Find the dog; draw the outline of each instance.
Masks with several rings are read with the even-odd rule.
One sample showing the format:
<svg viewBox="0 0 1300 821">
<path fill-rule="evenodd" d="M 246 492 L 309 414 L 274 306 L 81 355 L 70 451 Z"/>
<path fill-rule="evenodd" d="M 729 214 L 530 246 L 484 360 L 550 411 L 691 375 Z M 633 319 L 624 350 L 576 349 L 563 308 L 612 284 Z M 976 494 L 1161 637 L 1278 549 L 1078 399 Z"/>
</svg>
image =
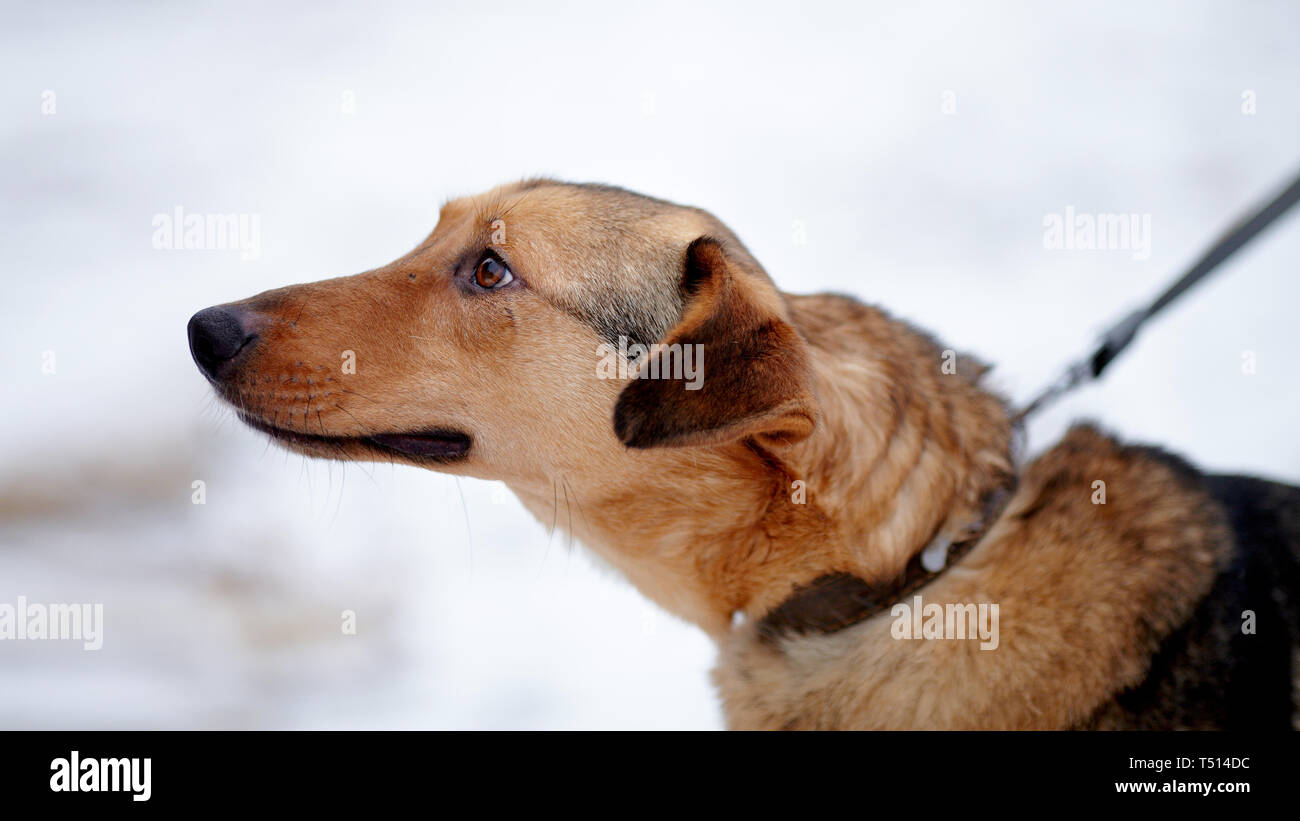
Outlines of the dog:
<svg viewBox="0 0 1300 821">
<path fill-rule="evenodd" d="M 191 353 L 202 373 L 244 422 L 294 452 L 327 459 L 380 460 L 505 482 L 539 521 L 553 527 L 561 498 L 578 514 L 559 523 L 657 605 L 704 630 L 719 647 L 714 679 L 729 727 L 739 729 L 990 729 L 1295 727 L 1300 630 L 1300 488 L 1248 477 L 1207 476 L 1159 449 L 1129 445 L 1087 423 L 1074 426 L 1057 445 L 1022 466 L 1014 455 L 1015 425 L 1006 402 L 983 384 L 987 366 L 945 348 L 907 324 L 846 295 L 785 295 L 732 231 L 708 212 L 608 186 L 533 179 L 446 203 L 432 234 L 402 259 L 363 274 L 283 288 L 198 312 L 187 325 Z M 693 380 L 682 351 L 697 351 Z"/>
</svg>

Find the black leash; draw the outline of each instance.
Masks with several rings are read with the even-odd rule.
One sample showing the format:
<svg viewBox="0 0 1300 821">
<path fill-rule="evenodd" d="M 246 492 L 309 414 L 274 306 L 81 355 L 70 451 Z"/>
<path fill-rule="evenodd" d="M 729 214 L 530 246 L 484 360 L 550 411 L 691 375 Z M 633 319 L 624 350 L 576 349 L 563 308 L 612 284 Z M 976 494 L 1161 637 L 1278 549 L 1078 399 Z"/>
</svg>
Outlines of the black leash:
<svg viewBox="0 0 1300 821">
<path fill-rule="evenodd" d="M 1281 216 L 1300 200 L 1300 175 L 1279 195 L 1241 220 L 1207 251 L 1183 276 L 1167 289 L 1149 306 L 1129 314 L 1105 333 L 1099 346 L 1090 356 L 1069 366 L 1065 372 L 1012 418 L 1017 425 L 1038 410 L 1086 381 L 1099 378 L 1105 368 L 1132 342 L 1142 325 L 1204 278 L 1224 261 Z"/>
</svg>

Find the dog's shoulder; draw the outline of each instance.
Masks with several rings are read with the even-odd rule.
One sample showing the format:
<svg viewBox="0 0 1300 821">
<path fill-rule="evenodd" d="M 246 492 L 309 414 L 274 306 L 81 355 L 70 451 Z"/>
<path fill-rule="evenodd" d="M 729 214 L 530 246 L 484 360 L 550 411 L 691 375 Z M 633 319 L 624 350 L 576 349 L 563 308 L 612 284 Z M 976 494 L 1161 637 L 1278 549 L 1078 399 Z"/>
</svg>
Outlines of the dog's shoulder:
<svg viewBox="0 0 1300 821">
<path fill-rule="evenodd" d="M 1190 619 L 1162 642 L 1145 679 L 1099 709 L 1084 726 L 1092 728 L 1139 729 L 1279 729 L 1295 725 L 1295 675 L 1293 657 L 1300 638 L 1300 488 L 1255 477 L 1210 475 L 1199 477 L 1231 528 L 1231 557 Z"/>
<path fill-rule="evenodd" d="M 1079 425 L 1025 468 L 1016 494 L 983 541 L 960 562 L 919 591 L 924 601 L 942 606 L 986 603 L 999 605 L 1002 635 L 994 650 L 963 640 L 899 640 L 890 612 L 828 635 L 792 637 L 766 646 L 747 635 L 743 626 L 724 648 L 715 676 L 734 725 L 752 727 L 965 728 L 969 729 L 1062 728 L 1083 725 L 1120 694 L 1142 685 L 1151 675 L 1163 643 L 1187 625 L 1233 559 L 1233 541 L 1227 518 L 1202 476 L 1184 461 L 1155 449 L 1124 444 L 1091 425 Z"/>
</svg>

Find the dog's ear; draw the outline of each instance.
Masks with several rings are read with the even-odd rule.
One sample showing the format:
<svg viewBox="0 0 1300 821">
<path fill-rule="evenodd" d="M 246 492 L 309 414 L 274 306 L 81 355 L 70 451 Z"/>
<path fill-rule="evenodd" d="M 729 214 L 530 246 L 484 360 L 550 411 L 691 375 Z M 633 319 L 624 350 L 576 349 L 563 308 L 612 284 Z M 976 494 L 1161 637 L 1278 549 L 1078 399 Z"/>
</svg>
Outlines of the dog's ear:
<svg viewBox="0 0 1300 821">
<path fill-rule="evenodd" d="M 718 240 L 701 236 L 687 248 L 681 284 L 684 301 L 683 316 L 645 360 L 637 373 L 665 378 L 635 378 L 623 389 L 614 409 L 615 434 L 627 446 L 636 448 L 719 443 L 752 437 L 771 445 L 789 444 L 807 437 L 815 427 L 819 410 L 811 386 L 811 374 L 805 342 L 786 318 L 786 308 L 778 292 L 764 276 L 746 272 L 731 258 Z M 693 381 L 669 360 L 683 354 L 691 345 L 698 372 Z"/>
</svg>

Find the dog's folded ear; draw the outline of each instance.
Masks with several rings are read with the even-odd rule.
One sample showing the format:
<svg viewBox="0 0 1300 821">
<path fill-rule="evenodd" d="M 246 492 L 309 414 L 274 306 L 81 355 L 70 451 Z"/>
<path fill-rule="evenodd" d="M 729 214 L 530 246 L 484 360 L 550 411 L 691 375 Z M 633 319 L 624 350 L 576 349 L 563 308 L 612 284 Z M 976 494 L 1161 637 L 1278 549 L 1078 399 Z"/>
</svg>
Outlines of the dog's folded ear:
<svg viewBox="0 0 1300 821">
<path fill-rule="evenodd" d="M 681 286 L 684 301 L 683 316 L 643 361 L 637 375 L 622 391 L 614 410 L 614 432 L 625 445 L 635 448 L 712 444 L 753 437 L 768 445 L 788 444 L 806 438 L 814 429 L 819 413 L 811 385 L 811 374 L 805 341 L 788 321 L 784 301 L 765 275 L 746 272 L 716 239 L 701 236 L 687 248 Z M 670 359 L 685 356 L 699 372 L 693 381 Z"/>
</svg>

